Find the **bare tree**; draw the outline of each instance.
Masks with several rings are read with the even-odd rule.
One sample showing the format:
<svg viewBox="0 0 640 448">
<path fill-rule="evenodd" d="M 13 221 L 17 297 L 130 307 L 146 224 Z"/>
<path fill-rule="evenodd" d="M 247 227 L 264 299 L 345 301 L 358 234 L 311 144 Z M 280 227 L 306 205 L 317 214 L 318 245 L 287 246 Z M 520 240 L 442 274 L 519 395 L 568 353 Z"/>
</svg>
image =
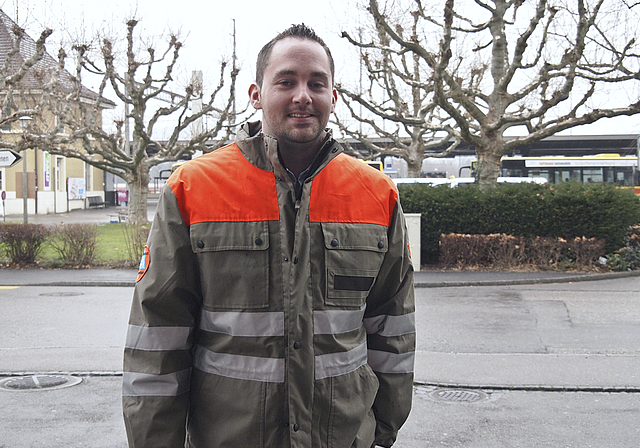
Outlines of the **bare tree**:
<svg viewBox="0 0 640 448">
<path fill-rule="evenodd" d="M 25 30 L 13 23 L 0 11 L 3 20 L 11 24 L 10 45 L 7 51 L 0 54 L 0 95 L 1 99 L 0 122 L 0 129 L 6 129 L 15 128 L 16 124 L 21 120 L 34 117 L 37 113 L 39 103 L 42 97 L 42 89 L 32 78 L 37 74 L 34 70 L 45 55 L 45 41 L 51 34 L 53 30 L 47 29 L 42 32 L 38 40 L 34 42 L 26 35 Z M 0 138 L 0 148 L 20 151 L 28 147 L 26 140 L 20 137 L 14 138 Z"/>
<path fill-rule="evenodd" d="M 369 0 L 369 11 L 376 24 L 401 50 L 419 58 L 432 72 L 434 102 L 455 121 L 456 127 L 452 135 L 475 146 L 478 159 L 478 178 L 481 186 L 493 184 L 499 176 L 500 157 L 519 146 L 530 144 L 567 129 L 594 122 L 603 118 L 640 113 L 640 56 L 638 52 L 638 27 L 637 4 L 608 0 L 538 0 L 531 2 L 516 0 L 446 0 L 442 15 L 426 8 L 430 6 L 419 0 L 411 0 L 411 14 L 418 22 L 415 33 L 409 38 L 403 36 L 388 13 L 381 10 L 376 0 Z M 438 46 L 429 41 L 435 35 L 439 37 Z M 510 129 L 515 136 L 507 136 Z"/>
<path fill-rule="evenodd" d="M 369 40 L 363 39 L 361 27 L 357 39 L 345 31 L 341 35 L 360 50 L 361 68 L 366 70 L 365 86 L 361 74 L 360 85 L 351 89 L 341 84 L 337 84 L 337 89 L 352 118 L 357 122 L 357 130 L 352 122 L 346 122 L 335 115 L 335 122 L 343 134 L 357 140 L 367 149 L 370 159 L 383 155 L 390 155 L 402 158 L 407 162 L 409 177 L 420 177 L 423 160 L 427 156 L 445 156 L 458 145 L 459 140 L 452 136 L 452 130 L 434 101 L 431 71 L 417 54 L 408 52 L 389 38 L 383 27 L 376 23 Z M 417 41 L 419 20 L 417 15 L 413 15 L 409 28 L 408 40 Z M 396 23 L 396 32 L 404 38 L 404 28 Z M 372 133 L 380 138 L 376 142 L 370 138 Z M 443 146 L 449 147 L 442 152 Z"/>
<path fill-rule="evenodd" d="M 238 71 L 234 66 L 228 74 L 226 61 L 220 64 L 220 79 L 209 97 L 200 107 L 190 109 L 190 103 L 203 97 L 202 81 L 195 76 L 180 94 L 171 91 L 182 44 L 173 33 L 161 52 L 151 45 L 145 51 L 137 52 L 138 42 L 134 33 L 138 20 L 129 20 L 127 24 L 126 45 L 126 61 L 120 70 L 116 42 L 110 39 L 102 39 L 99 57 L 93 57 L 90 45 L 74 45 L 76 64 L 74 75 L 66 79 L 64 75 L 64 63 L 67 56 L 62 50 L 59 56 L 58 88 L 49 97 L 49 107 L 56 120 L 47 127 L 44 121 L 40 129 L 33 129 L 30 135 L 32 145 L 46 148 L 50 152 L 80 159 L 94 166 L 119 176 L 125 180 L 129 188 L 129 220 L 134 223 L 147 222 L 147 200 L 150 168 L 164 162 L 177 160 L 197 150 L 209 151 L 225 144 L 232 132 L 232 127 L 226 125 L 232 113 L 233 95 L 229 93 L 227 100 L 220 99 L 225 93 L 225 84 L 228 78 L 230 87 L 226 92 L 233 92 Z M 115 130 L 110 132 L 103 127 L 101 113 L 109 91 L 125 106 L 124 119 L 115 122 Z M 96 74 L 101 78 L 97 94 L 91 99 L 83 90 L 83 79 Z M 171 123 L 170 136 L 161 140 L 155 136 L 161 121 Z M 205 117 L 213 117 L 214 124 L 206 130 L 195 126 Z M 153 100 L 165 100 L 160 107 L 153 107 Z M 186 136 L 190 127 L 193 132 Z"/>
</svg>

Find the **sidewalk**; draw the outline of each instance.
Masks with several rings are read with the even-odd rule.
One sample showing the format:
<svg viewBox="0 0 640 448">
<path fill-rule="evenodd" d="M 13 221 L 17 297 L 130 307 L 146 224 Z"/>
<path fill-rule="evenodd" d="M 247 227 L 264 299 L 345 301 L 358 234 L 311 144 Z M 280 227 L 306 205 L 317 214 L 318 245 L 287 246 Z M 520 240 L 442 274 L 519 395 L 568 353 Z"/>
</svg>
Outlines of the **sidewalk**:
<svg viewBox="0 0 640 448">
<path fill-rule="evenodd" d="M 640 276 L 640 271 L 604 273 L 600 274 L 571 273 L 538 271 L 532 272 L 473 271 L 419 271 L 414 273 L 414 283 L 416 288 L 457 287 L 462 286 L 491 286 L 559 283 L 604 280 Z M 134 286 L 137 269 L 111 269 L 97 268 L 95 269 L 0 269 L 0 286 L 99 286 L 130 287 Z"/>
<path fill-rule="evenodd" d="M 30 214 L 27 218 L 30 224 L 58 225 L 63 224 L 94 224 L 98 225 L 110 223 L 113 217 L 117 218 L 118 212 L 122 207 L 114 206 L 107 206 L 103 208 L 76 209 L 67 212 L 44 214 Z M 147 214 L 150 221 L 153 219 L 157 206 L 158 200 L 154 198 L 148 200 L 147 204 L 148 208 Z M 4 216 L 4 222 L 8 223 L 23 223 L 24 218 L 22 214 L 13 214 Z M 0 222 L 3 222 L 2 216 L 0 216 Z"/>
</svg>

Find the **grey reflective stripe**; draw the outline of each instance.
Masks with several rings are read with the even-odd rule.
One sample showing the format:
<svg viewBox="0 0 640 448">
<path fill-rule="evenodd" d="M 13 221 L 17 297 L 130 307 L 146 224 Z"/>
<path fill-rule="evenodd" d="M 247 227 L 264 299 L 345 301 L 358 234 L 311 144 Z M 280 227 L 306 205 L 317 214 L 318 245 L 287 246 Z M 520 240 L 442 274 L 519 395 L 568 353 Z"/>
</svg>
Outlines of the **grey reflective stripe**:
<svg viewBox="0 0 640 448">
<path fill-rule="evenodd" d="M 365 318 L 364 321 L 368 334 L 378 334 L 385 337 L 401 336 L 407 334 L 415 333 L 415 314 L 413 313 L 397 316 L 384 315 L 370 318 Z"/>
<path fill-rule="evenodd" d="M 358 310 L 334 310 L 314 311 L 314 334 L 339 334 L 346 333 L 350 331 L 357 330 L 362 324 L 365 308 Z"/>
<path fill-rule="evenodd" d="M 194 366 L 204 372 L 237 379 L 276 383 L 284 383 L 285 363 L 283 358 L 266 358 L 213 352 L 201 346 L 196 346 Z"/>
<path fill-rule="evenodd" d="M 413 352 L 398 354 L 383 351 L 369 350 L 368 353 L 368 363 L 375 372 L 382 373 L 412 373 L 414 370 L 414 363 L 415 353 Z"/>
<path fill-rule="evenodd" d="M 123 396 L 128 396 L 132 397 L 141 396 L 153 396 L 172 397 L 180 395 L 189 391 L 190 385 L 191 368 L 180 371 L 161 375 L 132 372 L 123 372 Z"/>
<path fill-rule="evenodd" d="M 280 312 L 259 312 L 255 313 L 247 312 L 214 312 L 202 310 L 200 322 L 200 327 L 202 330 L 234 336 L 255 337 L 280 336 L 284 336 L 284 313 Z"/>
<path fill-rule="evenodd" d="M 346 352 L 341 352 L 315 356 L 315 377 L 317 380 L 325 378 L 334 377 L 354 371 L 363 365 L 367 363 L 367 348 L 366 343 Z"/>
<path fill-rule="evenodd" d="M 188 339 L 191 331 L 191 327 L 153 327 L 129 325 L 125 344 L 125 348 L 129 348 L 138 350 L 157 351 L 189 349 Z"/>
</svg>

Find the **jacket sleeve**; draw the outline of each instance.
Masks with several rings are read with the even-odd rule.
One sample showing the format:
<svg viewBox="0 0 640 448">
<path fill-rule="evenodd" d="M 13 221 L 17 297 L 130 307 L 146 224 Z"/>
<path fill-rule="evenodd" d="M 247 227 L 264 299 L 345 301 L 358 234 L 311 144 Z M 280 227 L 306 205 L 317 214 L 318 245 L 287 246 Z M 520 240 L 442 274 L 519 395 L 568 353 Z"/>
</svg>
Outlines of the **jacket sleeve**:
<svg viewBox="0 0 640 448">
<path fill-rule="evenodd" d="M 375 283 L 368 297 L 365 318 L 365 325 L 367 329 L 368 362 L 380 382 L 373 409 L 376 417 L 376 433 L 375 442 L 377 446 L 390 447 L 395 442 L 398 430 L 406 420 L 411 408 L 415 350 L 415 326 L 413 272 L 404 215 L 398 201 L 388 231 L 388 249 Z"/>
<path fill-rule="evenodd" d="M 165 184 L 151 229 L 135 287 L 124 354 L 123 389 L 123 412 L 129 446 L 133 448 L 173 448 L 184 447 L 186 417 L 189 404 L 189 392 L 192 361 L 191 352 L 195 325 L 198 321 L 201 303 L 198 265 L 190 244 L 189 231 L 182 218 L 176 198 L 169 186 Z"/>
</svg>

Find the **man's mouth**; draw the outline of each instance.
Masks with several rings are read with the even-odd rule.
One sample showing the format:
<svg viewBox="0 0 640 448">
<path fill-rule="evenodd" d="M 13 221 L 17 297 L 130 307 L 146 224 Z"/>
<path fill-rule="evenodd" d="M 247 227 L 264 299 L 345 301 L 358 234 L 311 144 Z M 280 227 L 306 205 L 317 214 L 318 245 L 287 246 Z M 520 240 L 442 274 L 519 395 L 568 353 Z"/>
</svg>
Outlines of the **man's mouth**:
<svg viewBox="0 0 640 448">
<path fill-rule="evenodd" d="M 309 118 L 313 116 L 312 114 L 293 113 L 292 113 L 288 115 L 293 118 Z"/>
</svg>

